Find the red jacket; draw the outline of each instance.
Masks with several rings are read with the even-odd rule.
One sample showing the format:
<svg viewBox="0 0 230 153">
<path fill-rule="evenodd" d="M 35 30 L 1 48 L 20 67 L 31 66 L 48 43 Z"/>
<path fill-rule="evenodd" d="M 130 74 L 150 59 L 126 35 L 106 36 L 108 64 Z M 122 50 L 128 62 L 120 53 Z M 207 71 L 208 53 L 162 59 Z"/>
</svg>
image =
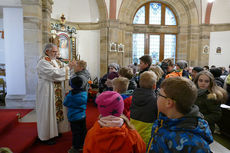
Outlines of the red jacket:
<svg viewBox="0 0 230 153">
<path fill-rule="evenodd" d="M 96 121 L 93 127 L 89 130 L 85 139 L 84 147 L 83 149 L 83 153 L 145 153 L 146 149 L 146 146 L 139 134 L 138 134 L 136 130 L 132 130 L 127 127 L 126 123 L 124 123 L 122 127 L 101 127 L 99 123 Z"/>
<path fill-rule="evenodd" d="M 123 113 L 130 121 L 130 108 L 132 101 L 132 96 L 126 97 L 124 95 L 120 95 L 123 97 L 124 103 L 124 109 Z"/>
</svg>

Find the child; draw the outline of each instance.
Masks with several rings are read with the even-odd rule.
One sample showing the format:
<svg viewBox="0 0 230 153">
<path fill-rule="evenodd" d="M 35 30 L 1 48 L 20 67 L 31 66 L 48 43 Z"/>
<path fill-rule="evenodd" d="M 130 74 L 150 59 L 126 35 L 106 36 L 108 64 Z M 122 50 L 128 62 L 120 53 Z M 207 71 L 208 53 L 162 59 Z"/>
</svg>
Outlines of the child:
<svg viewBox="0 0 230 153">
<path fill-rule="evenodd" d="M 164 80 L 164 76 L 163 78 L 164 73 L 160 66 L 152 66 L 148 69 L 151 71 L 152 71 L 156 74 L 157 78 L 156 88 L 156 92 L 159 90 L 161 82 Z"/>
<path fill-rule="evenodd" d="M 192 80 L 194 80 L 197 74 L 201 71 L 203 71 L 203 68 L 199 67 L 194 67 L 192 70 L 191 77 L 192 75 Z"/>
<path fill-rule="evenodd" d="M 133 93 L 132 103 L 130 109 L 130 120 L 131 124 L 133 124 L 138 132 L 141 136 L 146 144 L 146 146 L 151 136 L 151 129 L 154 122 L 157 118 L 157 109 L 155 89 L 156 87 L 156 78 L 157 78 L 155 73 L 150 71 L 145 71 L 147 72 L 142 73 L 140 77 L 140 88 L 135 89 Z"/>
<path fill-rule="evenodd" d="M 198 107 L 194 103 L 197 95 L 197 91 L 196 87 L 192 81 L 186 78 L 182 77 L 173 77 L 166 79 L 162 82 L 160 90 L 158 94 L 157 105 L 159 113 L 159 117 L 153 125 L 152 130 L 151 138 L 148 146 L 147 153 L 164 152 L 182 152 L 186 153 L 191 152 L 211 152 L 209 144 L 213 142 L 213 138 L 207 122 L 203 119 L 200 113 Z"/>
<path fill-rule="evenodd" d="M 136 89 L 137 85 L 134 79 L 133 78 L 133 73 L 131 68 L 127 67 L 122 67 L 119 71 L 119 73 L 118 71 L 119 76 L 124 77 L 128 79 L 129 79 L 129 81 L 128 90 L 132 90 Z"/>
<path fill-rule="evenodd" d="M 200 112 L 204 115 L 204 119 L 207 121 L 212 132 L 214 132 L 215 128 L 215 122 L 216 124 L 219 120 L 220 121 L 222 114 L 221 110 L 220 105 L 227 100 L 227 95 L 226 91 L 222 88 L 217 86 L 214 80 L 214 76 L 208 71 L 202 71 L 198 73 L 194 81 L 198 89 L 198 96 L 195 102 L 196 105 L 198 105 Z"/>
<path fill-rule="evenodd" d="M 108 75 L 107 80 L 105 83 L 107 87 L 106 90 L 107 91 L 113 91 L 112 83 L 113 79 L 120 77 L 119 76 L 118 72 L 112 72 Z"/>
<path fill-rule="evenodd" d="M 107 91 L 108 89 L 107 85 L 106 84 L 107 79 L 109 74 L 113 72 L 118 72 L 119 70 L 119 65 L 116 63 L 112 63 L 108 65 L 108 71 L 101 79 L 100 77 L 99 84 L 99 92 L 102 93 L 103 91 Z"/>
<path fill-rule="evenodd" d="M 139 153 L 145 153 L 146 149 L 145 145 L 139 134 L 137 132 L 130 124 L 127 118 L 122 114 L 124 107 L 124 103 L 122 98 L 119 93 L 112 91 L 105 91 L 98 96 L 96 100 L 97 105 L 99 113 L 100 113 L 99 120 L 95 122 L 94 126 L 89 130 L 86 137 L 83 152 L 84 153 Z"/>
<path fill-rule="evenodd" d="M 152 62 L 152 60 L 151 56 L 147 55 L 145 55 L 139 58 L 140 60 L 139 68 L 140 70 L 139 74 L 135 77 L 135 80 L 137 84 L 138 89 L 140 86 L 139 84 L 140 76 L 143 72 L 148 71 L 150 66 L 151 66 Z"/>
<path fill-rule="evenodd" d="M 127 78 L 123 77 L 119 77 L 119 78 L 114 79 L 112 83 L 113 85 L 113 91 L 119 92 L 122 97 L 124 101 L 124 109 L 123 113 L 129 120 L 130 118 L 130 108 L 132 101 L 132 96 L 133 90 L 129 90 L 127 91 L 129 83 L 129 80 Z"/>
<path fill-rule="evenodd" d="M 91 80 L 91 78 L 90 74 L 86 68 L 87 67 L 87 63 L 83 60 L 79 60 L 79 62 L 78 60 L 74 68 L 75 75 L 74 73 L 73 77 L 74 77 L 78 75 L 81 75 L 85 77 L 86 78 L 84 78 L 87 82 Z M 89 87 L 89 83 L 85 88 L 85 91 L 88 91 Z"/>
<path fill-rule="evenodd" d="M 176 70 L 172 72 L 165 76 L 167 77 L 164 78 L 175 77 L 185 77 L 191 79 L 192 79 L 189 73 L 185 70 L 187 67 L 187 62 L 183 60 L 179 60 L 176 64 Z"/>
<path fill-rule="evenodd" d="M 174 67 L 174 59 L 172 58 L 167 58 L 163 60 L 161 64 L 161 67 L 164 73 L 162 77 L 163 77 L 164 80 L 165 76 L 173 72 L 174 70 L 175 72 Z"/>
<path fill-rule="evenodd" d="M 78 75 L 76 76 L 70 80 L 70 85 L 72 88 L 72 89 L 65 98 L 64 101 L 64 106 L 68 107 L 68 112 L 67 114 L 69 122 L 70 122 L 72 134 L 72 148 L 70 148 L 68 152 L 71 153 L 78 153 L 78 150 L 82 149 L 83 147 L 85 137 L 86 133 L 86 113 L 87 97 L 87 93 L 85 90 L 85 86 L 87 86 L 87 83 L 83 75 Z"/>
</svg>

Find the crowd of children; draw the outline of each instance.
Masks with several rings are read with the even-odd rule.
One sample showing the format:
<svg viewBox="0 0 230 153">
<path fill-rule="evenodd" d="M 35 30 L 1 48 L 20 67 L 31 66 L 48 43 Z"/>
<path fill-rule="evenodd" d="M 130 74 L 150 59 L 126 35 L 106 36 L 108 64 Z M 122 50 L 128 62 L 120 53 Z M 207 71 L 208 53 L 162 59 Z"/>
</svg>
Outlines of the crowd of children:
<svg viewBox="0 0 230 153">
<path fill-rule="evenodd" d="M 169 152 L 211 152 L 209 146 L 213 141 L 212 133 L 214 133 L 216 124 L 218 125 L 222 114 L 220 106 L 222 103 L 229 102 L 230 90 L 230 75 L 226 75 L 220 85 L 218 83 L 221 79 L 220 68 L 214 68 L 206 71 L 207 67 L 194 67 L 190 72 L 188 69 L 188 63 L 183 60 L 178 61 L 174 64 L 174 59 L 164 59 L 160 65 L 152 65 L 152 59 L 149 55 L 145 55 L 140 58 L 139 73 L 133 73 L 132 68 L 128 67 L 119 68 L 119 64 L 113 63 L 108 66 L 108 73 L 103 76 L 99 82 L 99 94 L 96 99 L 96 103 L 100 116 L 91 129 L 87 133 L 86 128 L 86 110 L 90 76 L 86 68 L 86 62 L 82 61 L 78 61 L 74 69 L 75 73 L 70 80 L 71 89 L 65 98 L 64 104 L 68 109 L 68 118 L 71 125 L 72 135 L 72 148 L 70 148 L 69 153 L 78 153 L 81 149 L 85 153 L 105 153 L 112 152 L 121 153 L 128 152 L 132 153 Z"/>
</svg>

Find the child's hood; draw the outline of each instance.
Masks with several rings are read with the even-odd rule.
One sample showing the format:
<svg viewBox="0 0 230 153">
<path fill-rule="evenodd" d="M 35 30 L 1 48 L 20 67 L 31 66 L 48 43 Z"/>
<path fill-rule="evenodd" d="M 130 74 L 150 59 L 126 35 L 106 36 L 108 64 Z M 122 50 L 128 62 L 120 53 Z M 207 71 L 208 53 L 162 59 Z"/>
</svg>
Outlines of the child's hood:
<svg viewBox="0 0 230 153">
<path fill-rule="evenodd" d="M 215 93 L 211 93 L 206 89 L 198 89 L 198 96 L 200 96 L 207 95 L 207 99 L 210 99 L 217 100 L 217 95 Z"/>
<path fill-rule="evenodd" d="M 140 106 L 144 106 L 153 100 L 154 96 L 156 100 L 156 96 L 154 90 L 150 89 L 140 88 L 136 88 L 133 93 L 134 106 L 135 105 Z"/>
<path fill-rule="evenodd" d="M 96 138 L 98 143 L 101 144 L 105 144 L 102 146 L 98 145 L 99 149 L 99 150 L 103 151 L 102 150 L 106 149 L 105 152 L 114 150 L 112 151 L 120 150 L 118 149 L 124 147 L 125 141 L 127 141 L 127 138 L 129 135 L 128 129 L 125 123 L 124 123 L 122 127 L 101 127 L 97 122 L 95 126 L 94 126 L 97 130 L 96 129 L 94 135 Z"/>
<path fill-rule="evenodd" d="M 75 73 L 75 75 L 82 75 L 86 77 L 88 79 L 92 78 L 91 77 L 89 72 L 87 72 L 89 71 L 85 69 L 85 70 L 80 71 Z"/>
<path fill-rule="evenodd" d="M 166 117 L 163 117 L 164 122 L 164 126 L 169 127 L 170 131 L 181 132 L 186 132 L 186 131 L 198 136 L 199 138 L 200 136 L 209 144 L 213 142 L 213 138 L 207 122 L 203 119 L 203 115 L 199 112 L 199 110 L 198 106 L 194 105 L 191 110 L 190 113 L 186 114 L 184 117 L 177 119 L 170 119 Z"/>
</svg>

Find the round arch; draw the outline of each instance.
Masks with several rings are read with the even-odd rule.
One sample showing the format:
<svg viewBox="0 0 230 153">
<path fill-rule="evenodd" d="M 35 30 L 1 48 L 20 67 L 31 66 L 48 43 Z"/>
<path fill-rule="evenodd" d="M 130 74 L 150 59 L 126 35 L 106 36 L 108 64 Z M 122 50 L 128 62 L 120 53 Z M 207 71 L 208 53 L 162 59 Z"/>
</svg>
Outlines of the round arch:
<svg viewBox="0 0 230 153">
<path fill-rule="evenodd" d="M 108 19 L 108 13 L 107 8 L 105 2 L 105 0 L 96 0 L 98 7 L 99 13 L 99 17 L 100 15 L 99 21 L 104 21 Z"/>
<path fill-rule="evenodd" d="M 161 2 L 166 4 L 170 6 L 171 8 L 175 13 L 177 17 L 178 21 L 178 25 L 195 25 L 199 24 L 198 12 L 197 12 L 194 1 L 190 2 L 189 2 L 186 0 L 173 0 L 175 1 L 168 0 L 158 1 L 160 0 L 156 0 L 153 2 Z M 128 0 L 123 0 L 121 7 L 119 11 L 118 20 L 119 18 L 120 22 L 125 22 L 129 24 L 132 24 L 134 15 L 135 15 L 136 11 L 139 7 L 145 3 L 150 2 L 153 0 L 142 1 Z"/>
</svg>

